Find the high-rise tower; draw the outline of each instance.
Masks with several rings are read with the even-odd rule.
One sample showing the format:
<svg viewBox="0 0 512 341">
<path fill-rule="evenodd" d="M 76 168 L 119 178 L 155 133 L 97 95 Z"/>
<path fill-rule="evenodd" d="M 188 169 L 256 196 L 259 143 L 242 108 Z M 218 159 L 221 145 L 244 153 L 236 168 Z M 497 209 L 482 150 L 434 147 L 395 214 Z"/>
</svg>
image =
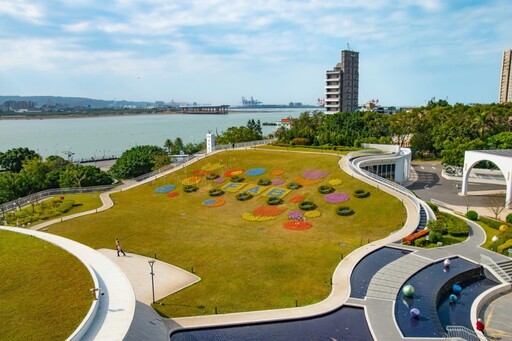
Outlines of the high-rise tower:
<svg viewBox="0 0 512 341">
<path fill-rule="evenodd" d="M 504 50 L 503 55 L 501 73 L 500 82 L 499 99 L 499 103 L 503 103 L 512 102 L 512 50 Z"/>
<path fill-rule="evenodd" d="M 325 100 L 326 113 L 345 112 L 352 112 L 356 110 L 358 106 L 358 96 L 359 74 L 358 69 L 359 53 L 351 50 L 341 50 L 341 62 L 336 65 L 333 70 L 327 70 L 326 75 Z"/>
</svg>

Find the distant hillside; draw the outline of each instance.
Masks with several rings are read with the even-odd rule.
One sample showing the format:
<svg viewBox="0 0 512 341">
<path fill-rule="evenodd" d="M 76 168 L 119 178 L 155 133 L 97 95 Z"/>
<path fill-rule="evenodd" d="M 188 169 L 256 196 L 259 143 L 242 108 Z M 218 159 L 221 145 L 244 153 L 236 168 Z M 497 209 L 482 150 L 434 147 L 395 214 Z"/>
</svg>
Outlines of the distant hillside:
<svg viewBox="0 0 512 341">
<path fill-rule="evenodd" d="M 0 105 L 7 101 L 30 101 L 35 102 L 37 106 L 50 105 L 55 105 L 57 104 L 72 107 L 86 107 L 90 106 L 92 108 L 108 108 L 129 106 L 144 107 L 150 105 L 154 105 L 154 102 L 127 101 L 123 100 L 118 101 L 112 100 L 102 100 L 78 97 L 43 96 L 0 96 Z"/>
</svg>

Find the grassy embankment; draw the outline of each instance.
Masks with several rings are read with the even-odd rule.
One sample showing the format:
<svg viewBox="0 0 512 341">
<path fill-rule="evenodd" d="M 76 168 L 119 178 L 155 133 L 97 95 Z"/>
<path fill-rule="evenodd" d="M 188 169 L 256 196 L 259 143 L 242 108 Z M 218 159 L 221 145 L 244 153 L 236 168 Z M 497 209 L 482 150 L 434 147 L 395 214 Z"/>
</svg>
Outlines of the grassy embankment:
<svg viewBox="0 0 512 341">
<path fill-rule="evenodd" d="M 92 303 L 92 296 L 89 290 L 93 287 L 93 282 L 88 271 L 79 260 L 62 249 L 49 243 L 33 237 L 6 231 L 0 231 L 0 273 L 3 277 L 0 281 L 0 340 L 64 340 L 76 329 L 86 315 Z"/>
<path fill-rule="evenodd" d="M 113 239 L 119 236 L 126 251 L 148 256 L 156 254 L 159 259 L 196 273 L 202 280 L 198 283 L 158 302 L 155 307 L 162 315 L 171 317 L 213 314 L 217 306 L 219 313 L 225 313 L 289 307 L 314 303 L 325 299 L 331 290 L 330 279 L 342 255 L 346 255 L 364 243 L 385 237 L 402 226 L 406 219 L 406 212 L 401 202 L 392 196 L 352 178 L 339 169 L 338 156 L 257 150 L 221 152 L 179 171 L 144 185 L 112 195 L 115 206 L 107 211 L 53 225 L 49 231 L 78 241 L 94 248 L 112 248 Z M 196 193 L 184 193 L 180 182 L 208 163 L 225 165 L 214 172 L 221 175 L 230 167 L 240 167 L 245 170 L 262 167 L 266 169 L 266 174 L 254 177 L 242 175 L 247 183 L 254 184 L 261 178 L 285 180 L 283 187 L 309 169 L 322 170 L 331 173 L 317 184 L 305 186 L 288 194 L 284 199 L 285 212 L 270 221 L 253 222 L 242 219 L 242 214 L 262 205 L 266 206 L 266 198 L 261 194 L 245 202 L 237 201 L 234 193 L 226 192 L 222 197 L 226 202 L 223 206 L 212 208 L 203 206 L 202 201 L 209 199 L 208 190 L 223 187 L 202 177 Z M 288 219 L 288 212 L 298 209 L 298 205 L 289 201 L 295 195 L 301 195 L 317 204 L 321 217 L 307 219 L 314 225 L 311 229 L 299 231 L 285 229 L 283 225 Z M 334 188 L 351 196 L 344 204 L 327 204 L 316 188 L 333 179 L 341 179 L 344 183 Z M 156 188 L 165 184 L 177 185 L 179 196 L 172 198 L 155 192 Z M 356 213 L 351 216 L 337 216 L 334 210 L 341 205 L 350 206 Z M 351 195 L 357 188 L 371 191 L 370 197 L 361 200 Z M 282 176 L 272 176 L 271 172 L 278 169 L 286 171 Z"/>
</svg>

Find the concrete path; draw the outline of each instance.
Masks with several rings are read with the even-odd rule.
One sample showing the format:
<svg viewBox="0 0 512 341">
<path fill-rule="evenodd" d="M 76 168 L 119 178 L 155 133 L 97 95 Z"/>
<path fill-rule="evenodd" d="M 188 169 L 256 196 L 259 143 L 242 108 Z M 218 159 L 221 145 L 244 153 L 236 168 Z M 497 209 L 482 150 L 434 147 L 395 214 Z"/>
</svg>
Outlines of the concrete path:
<svg viewBox="0 0 512 341">
<path fill-rule="evenodd" d="M 153 302 L 152 291 L 152 286 L 149 261 L 154 259 L 126 252 L 126 256 L 117 257 L 117 251 L 108 249 L 98 249 L 99 252 L 119 267 L 127 276 L 133 287 L 137 301 L 149 305 Z M 156 260 L 153 267 L 154 278 L 155 300 L 158 300 L 181 290 L 201 280 L 199 277 L 173 265 Z"/>
</svg>

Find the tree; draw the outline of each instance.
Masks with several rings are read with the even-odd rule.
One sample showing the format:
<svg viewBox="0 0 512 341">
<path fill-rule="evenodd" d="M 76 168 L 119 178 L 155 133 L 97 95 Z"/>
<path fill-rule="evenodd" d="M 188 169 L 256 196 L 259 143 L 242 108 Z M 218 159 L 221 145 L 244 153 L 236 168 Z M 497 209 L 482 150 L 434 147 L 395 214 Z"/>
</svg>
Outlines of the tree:
<svg viewBox="0 0 512 341">
<path fill-rule="evenodd" d="M 21 148 L 17 148 L 11 149 L 0 155 L 0 166 L 4 168 L 5 170 L 10 171 L 17 173 L 21 171 L 23 162 L 27 159 L 38 158 L 42 158 L 36 152 L 25 147 L 25 148 L 19 147 Z"/>
<path fill-rule="evenodd" d="M 449 165 L 453 166 L 462 167 L 464 162 L 464 155 L 466 150 L 478 150 L 482 148 L 484 144 L 481 140 L 477 138 L 472 140 L 466 137 L 464 138 L 458 137 L 453 140 L 446 140 L 443 146 L 444 148 L 441 153 L 442 159 L 442 163 L 445 165 Z"/>
<path fill-rule="evenodd" d="M 59 180 L 59 184 L 61 188 L 65 188 L 94 186 L 107 185 L 112 184 L 113 180 L 111 176 L 106 172 L 101 171 L 98 167 L 92 166 L 83 166 L 79 165 L 71 164 L 61 173 Z"/>
<path fill-rule="evenodd" d="M 177 137 L 174 141 L 171 150 L 171 154 L 175 155 L 179 154 L 184 151 L 183 150 L 184 145 L 183 140 L 179 137 Z"/>
<path fill-rule="evenodd" d="M 493 195 L 485 197 L 482 201 L 482 202 L 486 208 L 488 208 L 494 215 L 494 219 L 498 219 L 499 214 L 504 210 L 506 206 L 505 201 L 505 196 L 501 194 L 495 194 L 497 195 Z"/>
<path fill-rule="evenodd" d="M 163 154 L 166 155 L 166 151 L 162 147 L 147 145 L 142 146 L 136 146 L 124 152 L 117 160 L 110 170 L 110 174 L 115 178 L 120 179 L 132 178 L 151 172 L 155 164 L 155 158 Z M 177 144 L 175 140 L 174 144 L 175 148 Z"/>
<path fill-rule="evenodd" d="M 258 140 L 263 139 L 260 133 L 246 126 L 241 126 L 239 127 L 230 127 L 225 131 L 222 132 L 221 135 L 217 136 L 216 139 L 217 144 L 221 145 L 224 144 L 228 144 L 244 142 Z"/>
<path fill-rule="evenodd" d="M 487 141 L 487 145 L 489 149 L 512 149 L 512 132 L 505 132 L 507 131 L 491 136 Z"/>
<path fill-rule="evenodd" d="M 170 152 L 171 154 L 171 150 L 172 150 L 174 145 L 171 139 L 166 139 L 164 143 L 164 148 L 166 148 L 169 154 Z"/>
</svg>

